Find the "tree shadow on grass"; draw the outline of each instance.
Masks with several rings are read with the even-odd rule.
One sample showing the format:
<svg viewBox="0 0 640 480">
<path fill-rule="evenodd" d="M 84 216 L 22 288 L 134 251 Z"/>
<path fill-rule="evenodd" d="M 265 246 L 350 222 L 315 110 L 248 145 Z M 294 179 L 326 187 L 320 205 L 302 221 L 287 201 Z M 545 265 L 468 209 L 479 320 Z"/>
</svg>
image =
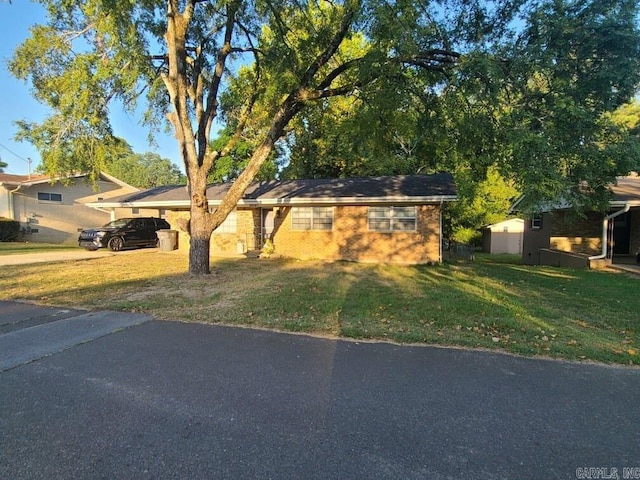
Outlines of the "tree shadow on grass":
<svg viewBox="0 0 640 480">
<path fill-rule="evenodd" d="M 637 315 L 640 305 L 636 295 L 637 281 L 611 273 L 503 264 L 482 264 L 415 266 L 381 265 L 344 262 L 305 262 L 283 259 L 213 259 L 211 276 L 191 277 L 186 273 L 186 258 L 161 254 L 134 257 L 21 266 L 3 270 L 0 274 L 0 290 L 4 300 L 26 300 L 53 305 L 144 312 L 163 319 L 241 325 L 352 338 L 388 340 L 395 342 L 452 345 L 502 349 L 517 353 L 551 355 L 627 363 L 636 359 L 629 351 L 638 343 Z M 627 302 L 612 303 L 628 295 Z"/>
</svg>

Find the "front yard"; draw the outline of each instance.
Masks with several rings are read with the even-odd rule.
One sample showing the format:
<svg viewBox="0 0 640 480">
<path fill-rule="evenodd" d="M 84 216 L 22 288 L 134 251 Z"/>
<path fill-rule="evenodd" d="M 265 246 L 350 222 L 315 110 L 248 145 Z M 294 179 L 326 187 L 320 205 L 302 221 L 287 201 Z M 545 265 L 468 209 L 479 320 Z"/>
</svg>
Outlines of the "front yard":
<svg viewBox="0 0 640 480">
<path fill-rule="evenodd" d="M 481 256 L 474 264 L 448 264 L 437 266 L 397 266 L 348 263 L 305 262 L 280 259 L 217 259 L 212 264 L 213 274 L 205 278 L 191 278 L 187 273 L 187 260 L 184 256 L 147 250 L 122 255 L 72 262 L 3 267 L 0 277 L 0 299 L 33 301 L 41 304 L 147 312 L 161 319 L 251 326 L 332 336 L 504 350 L 515 354 L 536 355 L 624 364 L 640 364 L 640 302 L 638 294 L 640 278 L 609 271 L 587 271 L 520 265 L 516 257 Z"/>
</svg>

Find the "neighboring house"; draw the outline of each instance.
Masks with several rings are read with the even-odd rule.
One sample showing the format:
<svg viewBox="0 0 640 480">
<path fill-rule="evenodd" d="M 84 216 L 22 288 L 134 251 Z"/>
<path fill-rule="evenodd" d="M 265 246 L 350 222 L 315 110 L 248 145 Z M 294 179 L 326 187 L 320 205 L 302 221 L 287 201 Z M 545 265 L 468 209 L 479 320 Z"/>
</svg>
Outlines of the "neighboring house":
<svg viewBox="0 0 640 480">
<path fill-rule="evenodd" d="M 635 174 L 627 177 L 618 177 L 616 185 L 611 186 L 612 198 L 609 203 L 609 209 L 607 213 L 588 212 L 582 217 L 575 215 L 567 205 L 546 209 L 532 216 L 525 223 L 522 258 L 524 264 L 535 264 L 595 268 L 612 263 L 627 263 L 635 260 L 635 255 L 640 249 L 640 177 Z"/>
<path fill-rule="evenodd" d="M 275 254 L 302 259 L 317 259 L 416 264 L 442 261 L 442 211 L 444 203 L 457 200 L 455 184 L 450 174 L 423 175 L 255 182 L 250 186 L 236 208 L 212 235 L 211 255 L 244 253 L 261 249 L 267 239 L 271 242 Z M 167 186 L 152 189 L 106 201 L 93 202 L 90 206 L 103 209 L 132 208 L 168 210 L 167 218 L 175 229 L 189 217 L 189 196 L 185 186 Z M 212 185 L 206 190 L 210 208 L 214 210 L 230 187 L 229 183 Z M 181 250 L 188 251 L 189 241 L 186 232 L 180 232 L 178 245 Z"/>
<path fill-rule="evenodd" d="M 519 218 L 512 218 L 487 226 L 482 229 L 482 248 L 483 252 L 495 254 L 509 253 L 510 254 L 521 254 L 522 252 L 524 225 L 524 220 Z"/>
<path fill-rule="evenodd" d="M 46 175 L 14 175 L 0 173 L 0 216 L 20 221 L 25 240 L 37 242 L 58 243 L 75 243 L 78 237 L 78 229 L 102 225 L 111 220 L 111 213 L 86 207 L 86 203 L 105 200 L 112 197 L 135 192 L 140 190 L 104 173 L 101 174 L 95 187 L 88 180 L 85 174 L 69 175 L 64 182 Z"/>
</svg>

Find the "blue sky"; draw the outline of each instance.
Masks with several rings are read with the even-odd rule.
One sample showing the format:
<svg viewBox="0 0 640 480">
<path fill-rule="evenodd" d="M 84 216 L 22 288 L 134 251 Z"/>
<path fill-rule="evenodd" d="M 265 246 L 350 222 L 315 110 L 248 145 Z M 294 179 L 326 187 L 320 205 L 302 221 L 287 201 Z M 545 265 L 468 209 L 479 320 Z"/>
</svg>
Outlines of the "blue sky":
<svg viewBox="0 0 640 480">
<path fill-rule="evenodd" d="M 0 44 L 0 158 L 9 165 L 4 173 L 19 174 L 28 174 L 28 158 L 32 160 L 32 171 L 40 162 L 40 156 L 36 149 L 28 142 L 17 142 L 13 140 L 16 132 L 15 121 L 23 119 L 29 121 L 40 122 L 47 116 L 47 109 L 35 101 L 30 94 L 30 85 L 16 79 L 8 72 L 7 63 L 16 47 L 28 37 L 30 26 L 45 21 L 44 11 L 41 6 L 26 0 L 15 0 L 11 3 L 0 1 L 0 30 L 2 37 Z M 176 140 L 169 134 L 165 135 L 159 134 L 154 137 L 158 147 L 150 147 L 147 140 L 148 130 L 139 125 L 138 119 L 130 117 L 121 112 L 113 112 L 112 124 L 116 135 L 128 142 L 136 153 L 155 152 L 168 159 L 183 169 Z"/>
</svg>

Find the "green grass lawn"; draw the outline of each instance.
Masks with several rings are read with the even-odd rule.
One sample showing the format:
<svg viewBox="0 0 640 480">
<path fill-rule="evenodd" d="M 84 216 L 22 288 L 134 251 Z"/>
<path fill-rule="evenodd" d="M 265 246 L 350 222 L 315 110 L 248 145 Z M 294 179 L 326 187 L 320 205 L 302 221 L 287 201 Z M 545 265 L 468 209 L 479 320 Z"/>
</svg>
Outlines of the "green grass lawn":
<svg viewBox="0 0 640 480">
<path fill-rule="evenodd" d="M 0 255 L 9 255 L 25 253 L 32 253 L 54 251 L 74 249 L 78 249 L 77 244 L 50 244 L 44 243 L 22 242 L 0 242 Z"/>
<path fill-rule="evenodd" d="M 0 272 L 0 299 L 20 299 L 55 305 L 148 312 L 161 319 L 243 325 L 350 338 L 495 349 L 523 355 L 536 355 L 624 364 L 639 364 L 640 278 L 612 271 L 579 270 L 520 265 L 514 256 L 480 256 L 473 264 L 447 264 L 435 266 L 407 266 L 373 265 L 342 262 L 308 262 L 279 259 L 219 259 L 212 262 L 213 274 L 204 278 L 192 278 L 187 273 L 187 259 L 182 255 L 143 250 L 125 255 L 72 262 L 6 267 Z"/>
</svg>

